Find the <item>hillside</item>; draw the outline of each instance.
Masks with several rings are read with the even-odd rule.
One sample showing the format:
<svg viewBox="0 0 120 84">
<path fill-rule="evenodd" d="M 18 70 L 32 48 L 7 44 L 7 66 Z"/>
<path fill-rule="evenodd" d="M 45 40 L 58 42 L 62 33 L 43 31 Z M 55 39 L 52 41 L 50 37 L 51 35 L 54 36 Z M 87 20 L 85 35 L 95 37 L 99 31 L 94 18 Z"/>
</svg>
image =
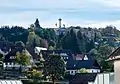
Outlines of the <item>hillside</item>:
<svg viewBox="0 0 120 84">
<path fill-rule="evenodd" d="M 92 54 L 94 57 L 94 58 L 98 60 L 103 69 L 108 69 L 106 68 L 112 69 L 112 66 L 109 66 L 112 64 L 106 64 L 105 59 L 107 59 L 108 55 L 115 49 L 120 46 L 120 31 L 115 28 L 117 27 L 111 26 L 107 26 L 106 28 L 102 28 L 96 29 L 98 28 L 93 28 L 87 27 L 89 28 L 83 28 L 78 26 L 74 27 L 72 26 L 68 28 L 62 28 L 58 29 L 50 28 L 42 28 L 39 23 L 39 20 L 37 19 L 34 24 L 35 25 L 31 25 L 30 28 L 26 29 L 22 27 L 16 26 L 11 27 L 7 26 L 2 26 L 0 29 L 0 41 L 7 41 L 15 43 L 18 41 L 22 41 L 26 46 L 38 46 L 45 47 L 49 49 L 68 49 L 72 51 L 73 53 L 77 53 L 81 54 L 88 53 Z"/>
</svg>

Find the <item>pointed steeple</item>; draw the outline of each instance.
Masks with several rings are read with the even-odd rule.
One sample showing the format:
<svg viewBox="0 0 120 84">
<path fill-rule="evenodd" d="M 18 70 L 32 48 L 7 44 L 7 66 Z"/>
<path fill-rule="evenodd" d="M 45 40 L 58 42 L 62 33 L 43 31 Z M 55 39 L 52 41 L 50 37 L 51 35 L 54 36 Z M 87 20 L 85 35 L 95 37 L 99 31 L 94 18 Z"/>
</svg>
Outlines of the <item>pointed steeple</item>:
<svg viewBox="0 0 120 84">
<path fill-rule="evenodd" d="M 38 18 L 37 18 L 34 24 L 36 29 L 39 28 L 41 28 L 41 26 L 40 26 Z"/>
</svg>

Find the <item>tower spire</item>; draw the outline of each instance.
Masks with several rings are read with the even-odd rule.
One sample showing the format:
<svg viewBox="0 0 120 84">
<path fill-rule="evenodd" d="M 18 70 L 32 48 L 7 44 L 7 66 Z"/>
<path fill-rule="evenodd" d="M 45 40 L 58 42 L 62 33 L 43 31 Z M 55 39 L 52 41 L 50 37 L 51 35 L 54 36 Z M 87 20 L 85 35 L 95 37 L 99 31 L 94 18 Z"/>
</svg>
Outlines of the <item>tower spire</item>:
<svg viewBox="0 0 120 84">
<path fill-rule="evenodd" d="M 61 23 L 62 19 L 61 18 L 57 19 L 59 20 L 59 28 L 61 28 Z"/>
</svg>

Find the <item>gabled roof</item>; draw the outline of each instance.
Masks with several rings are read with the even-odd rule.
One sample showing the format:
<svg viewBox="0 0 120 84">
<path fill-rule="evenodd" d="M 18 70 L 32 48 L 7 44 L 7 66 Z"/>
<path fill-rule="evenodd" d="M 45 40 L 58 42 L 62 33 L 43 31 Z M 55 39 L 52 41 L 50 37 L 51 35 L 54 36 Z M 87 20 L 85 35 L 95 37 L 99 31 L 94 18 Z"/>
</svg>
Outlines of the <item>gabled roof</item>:
<svg viewBox="0 0 120 84">
<path fill-rule="evenodd" d="M 0 41 L 0 49 L 5 52 L 8 52 L 10 49 L 14 44 L 6 41 Z"/>
<path fill-rule="evenodd" d="M 15 57 L 17 52 L 21 52 L 20 53 L 26 48 L 23 47 L 13 46 L 12 45 L 11 50 L 6 56 L 5 55 L 4 62 L 13 62 L 17 59 L 13 58 Z"/>
<path fill-rule="evenodd" d="M 78 57 L 82 59 L 83 61 L 85 57 L 86 59 L 86 56 L 89 60 L 93 60 L 93 58 L 92 54 L 72 54 L 74 60 L 75 60 L 77 56 L 78 59 Z"/>
<path fill-rule="evenodd" d="M 119 47 L 109 55 L 107 61 L 117 60 L 120 59 L 120 47 Z"/>
<path fill-rule="evenodd" d="M 26 47 L 26 48 L 31 55 L 32 55 L 33 59 L 39 59 L 39 55 L 36 54 L 34 49 L 36 48 L 33 47 Z"/>
<path fill-rule="evenodd" d="M 53 53 L 53 52 L 56 53 L 60 54 L 61 53 L 71 53 L 71 51 L 69 50 L 41 50 L 42 52 Z"/>
<path fill-rule="evenodd" d="M 66 66 L 67 70 L 72 70 L 84 68 L 89 69 L 100 69 L 100 67 L 96 60 L 68 60 L 67 64 L 67 68 Z"/>
<path fill-rule="evenodd" d="M 43 58 L 47 58 L 47 55 L 54 54 L 60 54 L 65 53 L 70 57 L 72 57 L 72 52 L 69 50 L 41 50 L 42 54 L 43 54 Z"/>
<path fill-rule="evenodd" d="M 95 73 L 77 73 L 77 74 L 73 76 L 69 79 L 69 83 L 72 84 L 88 84 L 88 82 L 94 82 L 97 74 Z"/>
<path fill-rule="evenodd" d="M 8 52 L 5 56 L 3 61 L 6 62 L 11 62 L 16 60 L 14 59 L 10 59 L 11 57 L 14 58 L 13 56 L 15 56 L 17 51 L 22 52 L 23 49 L 26 49 L 22 46 L 13 44 L 13 43 L 5 41 L 0 41 L 0 49 L 4 52 Z M 2 53 L 1 52 L 1 54 L 2 54 Z"/>
</svg>

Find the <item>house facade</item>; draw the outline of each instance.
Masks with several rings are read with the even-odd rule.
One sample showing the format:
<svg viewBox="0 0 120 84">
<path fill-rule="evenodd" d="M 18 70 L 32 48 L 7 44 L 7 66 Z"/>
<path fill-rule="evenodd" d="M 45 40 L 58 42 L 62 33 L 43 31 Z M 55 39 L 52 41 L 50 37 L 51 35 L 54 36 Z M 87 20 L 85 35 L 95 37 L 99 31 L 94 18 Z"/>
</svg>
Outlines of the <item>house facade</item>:
<svg viewBox="0 0 120 84">
<path fill-rule="evenodd" d="M 81 69 L 86 69 L 84 70 L 88 73 L 100 73 L 101 70 L 99 65 L 97 61 L 93 59 L 91 55 L 89 54 L 75 54 L 73 53 L 69 50 L 43 50 L 41 51 L 44 59 L 46 60 L 48 55 L 52 55 L 51 54 L 55 55 L 56 54 L 61 56 L 61 60 L 62 59 L 65 61 L 67 73 L 71 74 L 69 75 L 74 75 L 78 73 L 81 73 Z"/>
<path fill-rule="evenodd" d="M 120 82 L 119 78 L 120 80 L 120 47 L 118 48 L 113 52 L 110 54 L 107 60 L 108 61 L 112 61 L 114 65 L 114 73 L 115 77 L 114 75 L 115 79 L 115 84 L 119 84 Z"/>
<path fill-rule="evenodd" d="M 74 54 L 73 59 L 68 60 L 67 65 L 66 63 L 67 68 L 66 66 L 67 71 L 70 75 L 74 75 L 78 73 L 100 73 L 101 70 L 99 65 L 97 61 L 93 59 L 91 55 L 87 54 L 78 54 L 76 55 L 75 56 Z"/>
<path fill-rule="evenodd" d="M 20 66 L 16 61 L 16 53 L 18 52 L 22 53 L 23 50 L 25 50 L 25 52 L 26 52 L 29 57 L 30 55 L 30 62 L 33 63 L 33 61 L 32 57 L 28 51 L 27 52 L 26 48 L 19 43 L 15 44 L 8 42 L 4 41 L 0 41 L 0 53 L 2 57 L 3 55 L 3 67 L 5 70 L 8 69 L 14 69 L 12 68 L 17 69 L 21 68 L 20 67 Z M 30 67 L 29 65 L 28 67 Z"/>
<path fill-rule="evenodd" d="M 72 54 L 70 50 L 42 50 L 41 52 L 43 56 L 44 59 L 47 59 L 48 55 L 60 55 L 61 56 L 61 60 L 62 58 L 65 62 L 65 65 L 67 63 L 69 59 L 72 59 Z"/>
</svg>

